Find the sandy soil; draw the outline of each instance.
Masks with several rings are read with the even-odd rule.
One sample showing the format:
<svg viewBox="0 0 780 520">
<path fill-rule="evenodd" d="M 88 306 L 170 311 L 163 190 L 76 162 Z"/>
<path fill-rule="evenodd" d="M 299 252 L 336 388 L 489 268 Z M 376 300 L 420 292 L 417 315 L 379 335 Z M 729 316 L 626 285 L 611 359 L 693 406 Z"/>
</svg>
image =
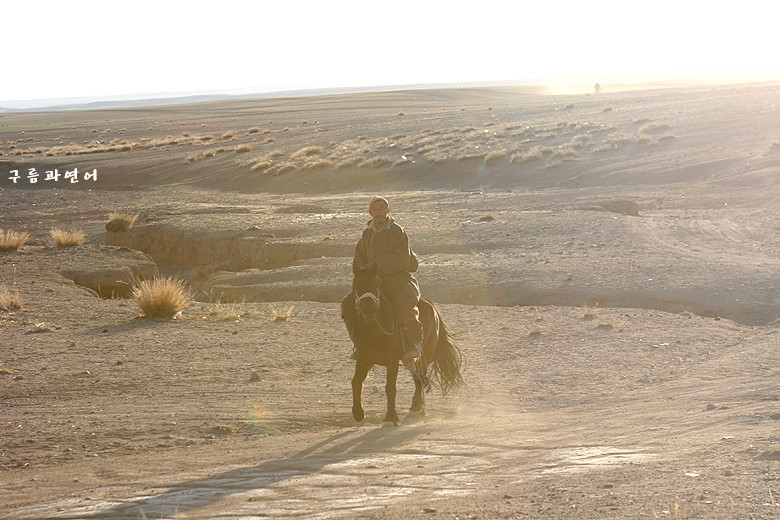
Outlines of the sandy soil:
<svg viewBox="0 0 780 520">
<path fill-rule="evenodd" d="M 780 518 L 780 392 L 778 388 L 778 317 L 780 122 L 776 85 L 735 86 L 602 92 L 599 96 L 556 95 L 524 89 L 466 89 L 232 102 L 146 109 L 0 115 L 0 228 L 29 231 L 33 239 L 18 252 L 0 252 L 0 284 L 21 295 L 24 308 L 0 313 L 0 518 L 444 518 Z M 384 370 L 376 368 L 364 387 L 367 426 L 355 427 L 350 416 L 351 347 L 337 305 L 350 286 L 350 254 L 367 218 L 365 204 L 374 193 L 384 193 L 420 256 L 422 292 L 436 302 L 465 355 L 467 389 L 445 399 L 431 391 L 424 419 L 404 417 L 414 385 L 405 375 L 398 384 L 402 426 L 384 427 Z M 143 319 L 132 300 L 107 297 L 155 271 L 185 278 L 196 298 L 176 320 Z M 98 181 L 10 182 L 7 170 L 98 169 Z M 81 228 L 89 238 L 81 248 L 54 248 L 46 233 L 55 226 Z M 137 227 L 126 233 L 106 233 L 107 214 L 118 209 L 141 213 Z M 289 321 L 274 319 L 294 305 Z"/>
</svg>

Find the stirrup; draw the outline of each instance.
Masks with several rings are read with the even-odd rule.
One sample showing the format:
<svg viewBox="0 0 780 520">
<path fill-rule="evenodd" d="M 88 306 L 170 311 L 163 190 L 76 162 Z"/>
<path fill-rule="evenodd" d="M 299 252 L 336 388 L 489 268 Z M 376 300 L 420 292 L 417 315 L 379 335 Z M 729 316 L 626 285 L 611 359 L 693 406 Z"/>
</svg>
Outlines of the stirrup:
<svg viewBox="0 0 780 520">
<path fill-rule="evenodd" d="M 418 349 L 414 349 L 406 352 L 405 351 L 401 360 L 402 365 L 408 369 L 414 376 L 418 376 L 420 371 L 421 359 L 421 355 Z"/>
<path fill-rule="evenodd" d="M 414 378 L 419 378 L 419 357 L 415 357 L 411 358 L 402 359 L 402 365 L 411 373 Z"/>
<path fill-rule="evenodd" d="M 414 366 L 418 364 L 420 360 L 420 357 L 415 355 L 416 356 L 411 356 L 402 358 L 401 363 L 405 366 L 409 367 L 410 366 Z"/>
</svg>

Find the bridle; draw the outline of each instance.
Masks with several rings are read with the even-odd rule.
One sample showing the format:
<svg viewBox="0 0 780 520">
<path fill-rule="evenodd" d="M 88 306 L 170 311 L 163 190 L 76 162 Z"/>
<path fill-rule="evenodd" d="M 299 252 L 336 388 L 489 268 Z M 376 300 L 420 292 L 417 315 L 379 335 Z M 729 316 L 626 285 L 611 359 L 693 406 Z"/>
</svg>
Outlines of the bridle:
<svg viewBox="0 0 780 520">
<path fill-rule="evenodd" d="M 380 302 L 379 297 L 371 292 L 367 292 L 360 296 L 356 296 L 355 300 L 356 306 L 360 307 L 359 306 L 362 299 L 369 298 L 373 300 L 374 300 L 376 307 L 379 308 L 380 306 Z M 379 290 L 376 291 L 379 292 Z"/>
<path fill-rule="evenodd" d="M 360 310 L 360 303 L 363 299 L 368 298 L 372 299 L 376 306 L 377 310 L 381 308 L 380 301 L 381 296 L 380 289 L 377 289 L 377 295 L 369 291 L 359 296 L 355 295 L 355 301 L 356 309 Z M 375 323 L 382 333 L 388 336 L 392 336 L 395 332 L 395 321 L 393 318 L 393 314 L 391 311 L 390 314 L 391 324 L 390 331 L 385 330 L 381 323 L 377 318 L 378 312 L 376 312 L 372 320 Z"/>
</svg>

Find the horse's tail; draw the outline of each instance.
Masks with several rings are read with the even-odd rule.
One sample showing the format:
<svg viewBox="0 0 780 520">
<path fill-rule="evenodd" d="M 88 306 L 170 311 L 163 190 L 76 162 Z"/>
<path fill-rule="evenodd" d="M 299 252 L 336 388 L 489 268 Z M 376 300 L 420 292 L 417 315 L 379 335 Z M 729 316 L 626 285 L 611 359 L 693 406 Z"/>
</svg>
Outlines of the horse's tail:
<svg viewBox="0 0 780 520">
<path fill-rule="evenodd" d="M 450 392 L 466 385 L 461 373 L 463 365 L 463 356 L 454 338 L 440 316 L 439 323 L 439 337 L 437 342 L 433 364 L 432 376 L 434 385 L 441 389 L 442 393 L 446 396 Z"/>
</svg>

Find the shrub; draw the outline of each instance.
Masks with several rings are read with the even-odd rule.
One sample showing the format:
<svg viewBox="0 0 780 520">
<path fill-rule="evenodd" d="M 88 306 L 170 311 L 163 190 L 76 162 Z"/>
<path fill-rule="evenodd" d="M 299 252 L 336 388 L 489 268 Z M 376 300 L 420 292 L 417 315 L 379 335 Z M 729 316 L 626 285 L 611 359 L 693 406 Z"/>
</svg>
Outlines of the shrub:
<svg viewBox="0 0 780 520">
<path fill-rule="evenodd" d="M 269 160 L 264 160 L 266 161 L 261 161 L 254 164 L 251 169 L 253 171 L 261 171 L 266 170 L 272 167 L 274 164 L 273 162 Z"/>
<path fill-rule="evenodd" d="M 0 286 L 0 310 L 7 311 L 20 310 L 22 307 L 22 300 L 18 292 L 12 292 L 5 286 Z"/>
<path fill-rule="evenodd" d="M 65 247 L 80 246 L 84 243 L 85 237 L 84 231 L 72 229 L 70 230 L 65 230 L 58 228 L 50 230 L 49 235 L 54 240 L 56 247 Z"/>
<path fill-rule="evenodd" d="M 392 161 L 385 157 L 375 157 L 362 162 L 358 165 L 362 168 L 368 168 L 373 169 L 385 167 L 391 165 Z"/>
<path fill-rule="evenodd" d="M 311 146 L 300 149 L 291 156 L 292 159 L 297 159 L 303 157 L 308 157 L 314 155 L 320 154 L 324 151 L 324 147 L 320 146 Z"/>
<path fill-rule="evenodd" d="M 577 157 L 577 153 L 574 147 L 568 146 L 560 147 L 553 153 L 553 157 L 569 158 Z"/>
<path fill-rule="evenodd" d="M 18 232 L 0 229 L 0 250 L 18 250 L 23 245 L 24 245 L 29 238 L 29 234 L 25 232 Z"/>
<path fill-rule="evenodd" d="M 315 161 L 301 166 L 300 170 L 312 170 L 332 166 L 332 162 L 328 160 L 324 159 L 323 160 Z"/>
<path fill-rule="evenodd" d="M 649 123 L 645 124 L 639 129 L 639 134 L 650 134 L 659 133 L 668 130 L 670 127 L 666 124 L 654 122 Z"/>
<path fill-rule="evenodd" d="M 358 157 L 349 157 L 340 162 L 337 167 L 340 168 L 346 168 L 358 166 L 362 161 L 362 159 Z"/>
<path fill-rule="evenodd" d="M 485 164 L 490 164 L 498 161 L 505 158 L 507 154 L 507 150 L 495 150 L 487 153 L 484 159 Z"/>
<path fill-rule="evenodd" d="M 187 305 L 192 296 L 183 281 L 171 278 L 160 277 L 149 280 L 140 281 L 133 288 L 132 296 L 145 317 L 170 317 L 182 311 Z"/>
<path fill-rule="evenodd" d="M 293 164 L 286 164 L 280 165 L 268 173 L 274 175 L 282 175 L 288 173 L 297 171 L 299 169 Z"/>
<path fill-rule="evenodd" d="M 106 223 L 105 227 L 108 232 L 126 232 L 132 229 L 139 215 L 125 212 L 115 212 L 110 214 L 109 215 L 109 222 Z"/>
</svg>

